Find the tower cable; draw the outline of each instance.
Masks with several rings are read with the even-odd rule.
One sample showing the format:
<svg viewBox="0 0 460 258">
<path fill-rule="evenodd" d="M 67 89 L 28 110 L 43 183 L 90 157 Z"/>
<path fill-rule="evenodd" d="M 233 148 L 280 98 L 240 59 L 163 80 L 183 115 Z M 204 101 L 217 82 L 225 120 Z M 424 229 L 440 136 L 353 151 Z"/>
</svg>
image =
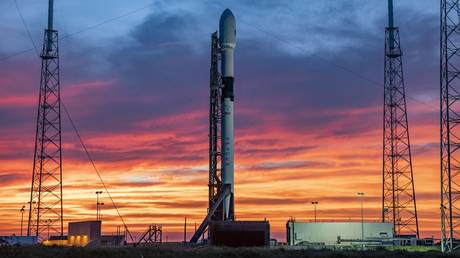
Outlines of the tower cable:
<svg viewBox="0 0 460 258">
<path fill-rule="evenodd" d="M 270 32 L 258 26 L 244 21 L 239 21 L 271 37 L 280 42 L 297 49 L 306 54 L 309 54 L 316 57 L 322 61 L 329 64 L 354 76 L 360 79 L 380 88 L 384 88 L 383 84 L 368 77 L 362 74 L 337 63 L 333 61 L 328 60 L 316 54 L 312 53 L 308 53 L 302 48 L 298 46 L 293 44 L 289 41 L 277 36 Z M 118 16 L 113 17 L 96 24 L 87 27 L 70 34 L 67 34 L 60 38 L 63 40 L 76 35 L 99 27 L 125 17 L 129 16 L 145 9 L 153 5 L 155 3 L 152 3 L 136 9 L 135 9 L 125 13 Z M 11 54 L 11 55 L 0 58 L 0 62 L 4 61 L 31 51 L 35 49 L 31 48 Z M 407 95 L 407 98 L 433 109 L 439 108 L 436 106 L 417 99 Z M 205 5 L 212 6 L 209 2 L 205 0 L 201 0 Z M 214 2 L 213 2 L 213 4 L 219 4 Z"/>
<path fill-rule="evenodd" d="M 359 72 L 353 70 L 345 66 L 333 61 L 327 59 L 317 54 L 313 53 L 309 53 L 299 46 L 295 45 L 291 42 L 268 31 L 257 25 L 253 24 L 240 20 L 239 22 L 248 26 L 280 42 L 298 50 L 303 53 L 313 56 L 317 58 L 323 62 L 335 67 L 348 73 L 361 80 L 369 83 L 374 86 L 378 87 L 382 89 L 385 88 L 383 84 L 366 76 Z M 407 95 L 407 98 L 433 109 L 437 109 L 440 107 L 425 102 L 414 98 Z M 211 6 L 213 4 L 220 5 L 223 9 L 223 5 L 216 2 L 212 2 L 212 4 L 207 0 L 201 0 L 206 5 Z"/>
<path fill-rule="evenodd" d="M 69 120 L 72 127 L 87 157 L 90 162 L 100 181 L 105 190 L 109 197 L 114 207 L 124 226 L 126 231 L 130 237 L 131 240 L 134 241 L 134 239 L 131 234 L 122 216 L 105 183 L 97 167 L 86 146 L 68 110 L 66 106 L 61 99 L 61 103 L 66 115 Z"/>
<path fill-rule="evenodd" d="M 154 5 L 156 3 L 151 3 L 132 10 L 102 21 L 98 23 L 89 26 L 81 29 L 69 34 L 63 35 L 60 40 L 65 40 L 76 35 L 80 34 L 99 27 L 126 17 L 132 15 L 148 8 Z M 0 62 L 2 62 L 17 56 L 19 56 L 26 53 L 34 50 L 38 53 L 36 45 L 34 43 L 34 48 L 25 49 L 6 56 L 0 58 Z M 26 29 L 30 39 L 33 41 L 30 33 L 28 29 Z M 23 19 L 23 24 L 26 25 L 23 18 L 22 14 L 20 14 L 22 21 Z M 19 11 L 19 9 L 16 2 L 18 0 L 14 0 L 16 5 L 17 10 Z"/>
<path fill-rule="evenodd" d="M 21 20 L 27 34 L 27 35 L 31 42 L 33 46 L 33 51 L 34 49 L 37 55 L 37 56 L 41 56 L 40 55 L 39 51 L 33 39 L 29 29 L 26 22 L 17 2 L 17 0 L 14 0 L 15 7 L 18 14 Z M 28 49 L 27 51 L 29 51 Z"/>
</svg>

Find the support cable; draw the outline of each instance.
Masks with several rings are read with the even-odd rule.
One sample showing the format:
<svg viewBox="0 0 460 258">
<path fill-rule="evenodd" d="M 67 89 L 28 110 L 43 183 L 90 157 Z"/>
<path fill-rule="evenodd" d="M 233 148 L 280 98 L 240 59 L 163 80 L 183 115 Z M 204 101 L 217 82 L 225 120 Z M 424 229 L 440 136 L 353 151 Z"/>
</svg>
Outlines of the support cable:
<svg viewBox="0 0 460 258">
<path fill-rule="evenodd" d="M 314 53 L 307 53 L 305 50 L 298 46 L 293 44 L 292 43 L 265 30 L 257 26 L 241 21 L 241 23 L 245 24 L 267 35 L 268 35 L 282 43 L 286 44 L 292 47 L 304 52 L 304 53 L 309 54 L 328 64 L 346 72 L 361 80 L 370 83 L 370 84 L 379 88 L 384 88 L 383 84 L 372 79 L 364 75 L 338 63 L 327 59 L 321 56 Z M 407 98 L 433 109 L 438 109 L 438 106 L 433 105 L 417 99 L 412 97 L 409 95 Z"/>
<path fill-rule="evenodd" d="M 110 18 L 94 25 L 87 27 L 73 33 L 65 35 L 61 38 L 62 40 L 76 35 L 96 28 L 106 24 L 136 13 L 145 9 L 153 5 L 153 3 L 141 7 L 133 10 L 112 18 Z M 384 85 L 362 74 L 337 63 L 326 59 L 316 54 L 312 53 L 307 53 L 316 57 L 326 63 L 328 63 L 335 67 L 344 71 L 364 81 L 368 82 L 372 85 L 382 88 L 384 87 Z M 265 30 L 258 26 L 243 21 L 239 21 L 269 36 L 282 43 L 286 44 L 303 52 L 306 53 L 304 49 L 288 41 Z M 7 60 L 16 56 L 18 56 L 33 50 L 33 48 L 19 51 L 8 56 L 0 58 L 0 62 Z M 438 107 L 412 97 L 407 96 L 407 98 L 426 106 L 434 109 L 438 109 Z M 210 6 L 210 3 L 205 0 L 201 0 L 204 4 Z M 216 5 L 218 3 L 212 2 Z"/>
<path fill-rule="evenodd" d="M 101 176 L 100 172 L 96 166 L 94 161 L 89 152 L 71 116 L 68 110 L 62 100 L 61 99 L 61 103 L 66 115 L 69 120 L 74 131 L 86 155 L 98 177 L 101 183 L 109 197 L 114 207 L 124 226 L 126 231 L 130 237 L 130 238 L 134 243 L 134 239 L 131 234 L 122 216 L 105 183 Z"/>
<path fill-rule="evenodd" d="M 31 49 L 36 51 L 37 56 L 41 56 L 40 55 L 39 51 L 33 39 L 29 29 L 22 13 L 17 2 L 17 0 L 14 0 L 15 5 L 16 9 L 17 12 L 21 20 L 27 34 L 27 35 L 31 42 L 33 46 L 33 49 Z M 23 53 L 23 51 L 20 52 Z M 26 50 L 29 51 L 31 50 Z"/>
<path fill-rule="evenodd" d="M 381 83 L 366 76 L 359 72 L 353 70 L 345 66 L 333 61 L 327 59 L 317 54 L 313 53 L 309 53 L 299 46 L 292 43 L 292 42 L 282 38 L 266 30 L 259 26 L 240 20 L 239 22 L 248 26 L 266 35 L 271 37 L 277 41 L 287 45 L 300 51 L 305 54 L 313 56 L 317 58 L 323 62 L 335 67 L 348 73 L 361 80 L 369 83 L 372 85 L 383 89 L 384 85 Z M 414 98 L 407 95 L 407 98 L 433 109 L 438 109 L 439 107 Z M 213 1 L 212 3 L 207 0 L 201 0 L 206 5 L 211 6 L 212 4 L 219 5 L 223 8 L 223 5 Z"/>
<path fill-rule="evenodd" d="M 120 15 L 107 19 L 100 22 L 81 29 L 69 34 L 63 35 L 60 40 L 64 40 L 74 36 L 102 26 L 107 24 L 118 20 L 134 14 L 146 9 L 154 5 L 156 3 L 151 3 L 127 12 L 123 13 Z M 17 56 L 19 56 L 26 53 L 34 50 L 38 53 L 37 49 L 35 44 L 34 43 L 34 48 L 25 49 L 9 55 L 0 58 L 0 62 L 2 62 Z M 30 39 L 33 42 L 31 35 L 28 29 L 26 29 Z M 22 14 L 20 14 L 22 21 L 23 19 L 23 24 L 27 27 L 24 21 Z M 14 0 L 16 5 L 17 10 L 19 11 L 19 8 L 17 6 L 16 0 Z"/>
</svg>

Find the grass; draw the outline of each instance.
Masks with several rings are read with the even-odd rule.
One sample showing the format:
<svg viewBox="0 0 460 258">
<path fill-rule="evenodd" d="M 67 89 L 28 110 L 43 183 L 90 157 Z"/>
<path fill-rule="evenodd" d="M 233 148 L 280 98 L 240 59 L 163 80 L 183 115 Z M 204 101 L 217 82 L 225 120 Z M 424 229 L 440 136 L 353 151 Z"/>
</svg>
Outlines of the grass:
<svg viewBox="0 0 460 258">
<path fill-rule="evenodd" d="M 422 252 L 435 251 L 439 251 L 440 247 L 438 246 L 394 246 L 390 247 L 386 247 L 386 249 L 390 251 L 394 251 L 403 250 L 411 252 Z"/>
<path fill-rule="evenodd" d="M 444 255 L 437 251 L 429 251 L 419 252 L 415 251 L 395 250 L 394 251 L 382 250 L 362 252 L 356 251 L 306 250 L 297 250 L 282 248 L 229 248 L 207 247 L 164 246 L 140 247 L 92 248 L 50 247 L 37 246 L 33 247 L 4 247 L 0 248 L 0 258 L 20 257 L 29 258 L 131 258 L 157 258 L 161 257 L 170 258 L 182 257 L 193 258 L 206 258 L 210 257 L 225 258 L 235 258 L 239 257 L 244 258 L 276 258 L 281 257 L 292 258 L 296 257 L 309 258 L 346 258 L 350 257 L 377 258 L 382 258 L 403 257 L 412 258 L 460 257 L 460 253 L 456 254 Z"/>
</svg>

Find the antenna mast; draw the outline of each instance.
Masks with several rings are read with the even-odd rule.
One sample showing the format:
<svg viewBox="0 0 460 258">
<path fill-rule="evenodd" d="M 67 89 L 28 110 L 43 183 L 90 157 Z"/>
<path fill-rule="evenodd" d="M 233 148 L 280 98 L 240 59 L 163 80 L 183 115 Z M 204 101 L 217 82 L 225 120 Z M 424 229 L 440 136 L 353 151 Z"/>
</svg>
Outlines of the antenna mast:
<svg viewBox="0 0 460 258">
<path fill-rule="evenodd" d="M 409 134 L 403 72 L 402 54 L 399 36 L 399 27 L 394 27 L 393 4 L 393 0 L 388 0 L 388 14 L 389 22 L 388 26 L 385 30 L 385 57 L 384 90 L 383 151 L 383 173 L 382 206 L 382 221 L 385 222 L 393 223 L 395 236 L 410 236 L 419 237 L 418 217 L 417 215 L 415 191 L 413 176 L 412 161 Z"/>
<path fill-rule="evenodd" d="M 49 0 L 48 23 L 48 27 L 44 33 L 44 42 L 41 56 L 42 64 L 37 117 L 34 158 L 30 199 L 29 206 L 29 213 L 27 235 L 41 237 L 48 229 L 51 234 L 63 235 L 63 214 L 62 191 L 62 159 L 61 136 L 61 117 L 60 94 L 59 66 L 58 33 L 53 27 L 53 10 L 54 0 Z"/>
</svg>

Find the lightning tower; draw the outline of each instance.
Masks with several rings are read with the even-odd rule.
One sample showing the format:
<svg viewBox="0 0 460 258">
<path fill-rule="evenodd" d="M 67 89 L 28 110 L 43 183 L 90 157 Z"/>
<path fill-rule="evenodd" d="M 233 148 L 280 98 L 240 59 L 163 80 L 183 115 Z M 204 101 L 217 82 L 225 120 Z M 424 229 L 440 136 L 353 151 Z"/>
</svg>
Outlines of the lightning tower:
<svg viewBox="0 0 460 258">
<path fill-rule="evenodd" d="M 460 48 L 460 0 L 440 0 L 441 19 L 440 61 L 440 97 L 441 159 L 441 246 L 442 252 L 450 252 L 458 247 L 458 238 L 460 234 L 460 125 L 460 58 L 459 54 Z"/>
<path fill-rule="evenodd" d="M 60 95 L 59 64 L 58 41 L 58 31 L 53 29 L 53 11 L 54 5 L 53 0 L 49 0 L 48 21 L 48 26 L 44 33 L 44 42 L 41 56 L 42 62 L 37 119 L 33 170 L 29 209 L 28 227 L 27 232 L 28 236 L 35 236 L 40 237 L 44 232 L 49 230 L 51 234 L 63 235 L 63 215 L 62 192 L 62 160 L 61 137 L 61 118 Z"/>
<path fill-rule="evenodd" d="M 388 0 L 388 14 L 389 22 L 388 26 L 385 30 L 385 61 L 384 84 L 383 155 L 383 180 L 382 209 L 382 222 L 393 223 L 395 236 L 414 236 L 419 237 L 419 232 L 412 164 L 405 94 L 405 90 L 403 72 L 402 54 L 399 35 L 399 28 L 394 26 L 393 13 L 393 0 Z"/>
</svg>

